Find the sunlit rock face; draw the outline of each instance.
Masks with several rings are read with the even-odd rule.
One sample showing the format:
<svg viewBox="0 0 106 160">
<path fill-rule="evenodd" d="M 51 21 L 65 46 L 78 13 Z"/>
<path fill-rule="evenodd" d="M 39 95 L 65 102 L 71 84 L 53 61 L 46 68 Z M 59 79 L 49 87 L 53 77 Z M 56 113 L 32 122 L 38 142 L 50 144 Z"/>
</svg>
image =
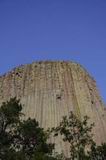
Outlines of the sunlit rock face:
<svg viewBox="0 0 106 160">
<path fill-rule="evenodd" d="M 49 127 L 56 127 L 59 123 L 63 115 L 68 115 L 70 111 L 73 111 L 81 120 L 84 115 L 90 116 L 90 121 L 95 123 L 95 127 L 93 131 L 95 140 L 99 144 L 106 141 L 106 112 L 102 101 L 98 91 L 96 87 L 96 82 L 87 72 L 83 67 L 76 63 L 71 62 L 55 61 L 43 61 L 41 62 L 35 62 L 31 64 L 21 66 L 12 70 L 12 71 L 0 77 L 0 105 L 3 101 L 7 101 L 11 97 L 15 97 L 20 98 L 23 105 L 23 111 L 26 117 L 36 118 L 39 122 L 41 127 L 43 127 L 46 129 Z M 56 150 L 59 151 L 63 150 L 68 155 L 68 145 L 62 142 L 60 136 L 57 141 L 53 136 L 51 139 L 52 142 L 56 142 Z"/>
</svg>

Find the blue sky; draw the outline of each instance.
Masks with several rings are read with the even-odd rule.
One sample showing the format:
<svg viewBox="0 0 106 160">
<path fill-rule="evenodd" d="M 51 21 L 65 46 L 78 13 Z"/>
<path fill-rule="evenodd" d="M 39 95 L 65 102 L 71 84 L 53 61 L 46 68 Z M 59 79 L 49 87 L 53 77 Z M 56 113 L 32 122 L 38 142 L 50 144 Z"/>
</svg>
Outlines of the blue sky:
<svg viewBox="0 0 106 160">
<path fill-rule="evenodd" d="M 106 102 L 106 54 L 106 0 L 0 0 L 0 75 L 15 67 L 21 64 L 30 63 L 36 60 L 72 60 L 78 62 L 83 65 L 96 80 L 101 94 L 105 102 Z"/>
</svg>

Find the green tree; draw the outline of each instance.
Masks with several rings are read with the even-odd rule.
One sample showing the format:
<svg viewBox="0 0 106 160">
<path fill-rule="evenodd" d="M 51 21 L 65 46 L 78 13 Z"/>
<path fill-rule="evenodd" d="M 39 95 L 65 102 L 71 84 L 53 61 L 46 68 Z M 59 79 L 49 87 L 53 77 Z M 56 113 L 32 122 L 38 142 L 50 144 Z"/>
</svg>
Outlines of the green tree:
<svg viewBox="0 0 106 160">
<path fill-rule="evenodd" d="M 10 101 L 4 102 L 0 108 L 0 159 L 4 159 L 6 160 L 6 154 L 12 153 L 13 151 L 11 147 L 13 143 L 14 139 L 14 133 L 18 124 L 19 124 L 20 120 L 21 113 L 22 107 L 20 103 L 19 105 L 19 100 L 16 100 L 16 98 L 12 98 Z"/>
<path fill-rule="evenodd" d="M 47 143 L 48 136 L 46 132 L 45 132 L 43 128 L 40 128 L 38 123 L 35 119 L 31 119 L 29 118 L 28 120 L 20 122 L 20 124 L 17 129 L 17 136 L 16 136 L 14 145 L 17 150 L 23 152 L 27 158 L 28 156 L 30 160 L 33 156 L 34 155 L 36 155 L 40 153 L 43 154 L 51 154 L 54 147 L 54 145 L 50 143 Z"/>
<path fill-rule="evenodd" d="M 91 147 L 91 149 L 89 153 L 89 156 L 91 160 L 106 160 L 106 143 L 102 143 L 101 145 L 97 146 L 96 143 L 93 143 Z"/>
<path fill-rule="evenodd" d="M 34 119 L 30 119 L 30 118 L 26 120 L 22 120 L 22 106 L 20 103 L 20 101 L 15 98 L 11 98 L 10 101 L 8 101 L 2 104 L 0 108 L 0 160 L 44 160 L 48 158 L 48 159 L 52 160 L 53 158 L 51 154 L 55 144 L 47 143 L 48 137 L 47 131 L 46 133 L 43 128 L 40 128 L 38 122 Z"/>
<path fill-rule="evenodd" d="M 64 116 L 62 121 L 61 121 L 59 126 L 51 130 L 55 132 L 54 136 L 58 136 L 58 134 L 61 134 L 63 136 L 63 140 L 67 142 L 69 142 L 70 148 L 70 159 L 75 160 L 85 160 L 89 159 L 89 157 L 87 153 L 87 148 L 88 148 L 92 145 L 93 141 L 92 136 L 91 130 L 92 132 L 92 127 L 95 125 L 93 124 L 88 125 L 88 119 L 90 119 L 86 116 L 84 117 L 82 121 L 80 121 L 71 111 L 69 117 Z"/>
<path fill-rule="evenodd" d="M 15 98 L 11 98 L 10 101 L 5 102 L 1 105 L 0 110 L 0 160 L 64 160 L 68 159 L 71 160 L 105 160 L 106 158 L 106 143 L 104 143 L 99 146 L 97 146 L 92 137 L 92 129 L 94 125 L 95 124 L 89 124 L 88 121 L 89 118 L 86 115 L 81 122 L 71 111 L 69 117 L 63 117 L 63 119 L 58 127 L 52 129 L 51 132 L 53 132 L 56 137 L 59 134 L 63 135 L 62 136 L 64 141 L 68 142 L 70 146 L 70 157 L 65 159 L 65 155 L 59 154 L 55 155 L 53 154 L 54 144 L 49 143 L 47 142 L 49 137 L 50 132 L 44 131 L 44 129 L 40 127 L 39 128 L 39 123 L 34 119 L 28 118 L 27 120 L 23 120 L 22 107 L 20 101 Z"/>
</svg>

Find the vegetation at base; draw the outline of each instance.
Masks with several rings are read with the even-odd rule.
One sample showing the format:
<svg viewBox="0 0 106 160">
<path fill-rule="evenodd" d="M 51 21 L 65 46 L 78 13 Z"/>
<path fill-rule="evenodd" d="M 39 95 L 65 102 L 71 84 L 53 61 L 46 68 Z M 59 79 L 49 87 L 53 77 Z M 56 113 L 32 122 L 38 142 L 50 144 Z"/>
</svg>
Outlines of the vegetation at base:
<svg viewBox="0 0 106 160">
<path fill-rule="evenodd" d="M 88 124 L 89 117 L 85 116 L 82 121 L 77 118 L 71 111 L 70 115 L 66 117 L 67 116 L 63 117 L 62 121 L 61 121 L 59 126 L 55 128 L 52 128 L 49 132 L 40 127 L 38 122 L 34 119 L 29 118 L 26 120 L 24 120 L 24 115 L 22 112 L 22 106 L 20 102 L 20 101 L 15 98 L 12 98 L 8 101 L 3 103 L 0 108 L 0 160 L 105 160 L 106 158 L 106 145 L 105 143 L 98 146 L 96 144 L 93 140 L 92 129 L 94 126 L 94 124 Z M 63 136 L 63 141 L 69 143 L 70 149 L 70 157 L 65 157 L 65 155 L 61 154 L 54 154 L 54 150 L 55 144 L 49 143 L 48 142 L 48 141 L 50 134 L 54 135 L 56 138 L 59 134 Z"/>
<path fill-rule="evenodd" d="M 97 146 L 93 139 L 92 128 L 93 130 L 94 124 L 95 123 L 89 124 L 88 123 L 89 117 L 85 116 L 84 117 L 82 121 L 73 114 L 73 112 L 70 112 L 70 115 L 68 117 L 66 116 L 63 117 L 62 121 L 61 121 L 59 126 L 55 128 L 52 128 L 52 131 L 56 137 L 60 134 L 63 138 L 63 141 L 68 142 L 70 147 L 70 158 L 67 159 L 71 160 L 105 160 L 106 158 L 106 143 L 102 144 L 99 146 Z"/>
</svg>

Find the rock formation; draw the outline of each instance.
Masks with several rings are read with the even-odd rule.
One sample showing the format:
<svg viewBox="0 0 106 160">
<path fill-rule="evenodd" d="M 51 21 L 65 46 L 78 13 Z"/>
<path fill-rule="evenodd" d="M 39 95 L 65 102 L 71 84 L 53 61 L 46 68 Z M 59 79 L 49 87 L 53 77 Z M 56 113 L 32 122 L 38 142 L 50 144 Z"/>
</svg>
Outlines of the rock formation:
<svg viewBox="0 0 106 160">
<path fill-rule="evenodd" d="M 95 80 L 91 77 L 83 67 L 78 64 L 72 62 L 56 61 L 46 61 L 44 62 L 37 62 L 19 67 L 14 69 L 10 72 L 0 77 L 0 105 L 3 101 L 7 101 L 11 97 L 15 97 L 20 98 L 23 105 L 23 111 L 27 117 L 36 118 L 39 122 L 41 127 L 43 127 L 46 129 L 49 127 L 56 127 L 59 123 L 63 115 L 68 115 L 71 110 L 81 119 L 84 115 L 88 115 L 91 118 L 90 121 L 95 123 L 95 127 L 93 131 L 94 135 L 94 138 L 99 145 L 102 142 L 106 142 L 106 111 L 103 103 L 97 89 Z M 56 141 L 57 145 L 56 146 L 56 150 L 59 151 L 64 150 L 65 153 L 68 154 L 68 146 L 62 142 L 61 137 L 56 140 L 52 136 L 51 140 L 52 142 Z"/>
</svg>

